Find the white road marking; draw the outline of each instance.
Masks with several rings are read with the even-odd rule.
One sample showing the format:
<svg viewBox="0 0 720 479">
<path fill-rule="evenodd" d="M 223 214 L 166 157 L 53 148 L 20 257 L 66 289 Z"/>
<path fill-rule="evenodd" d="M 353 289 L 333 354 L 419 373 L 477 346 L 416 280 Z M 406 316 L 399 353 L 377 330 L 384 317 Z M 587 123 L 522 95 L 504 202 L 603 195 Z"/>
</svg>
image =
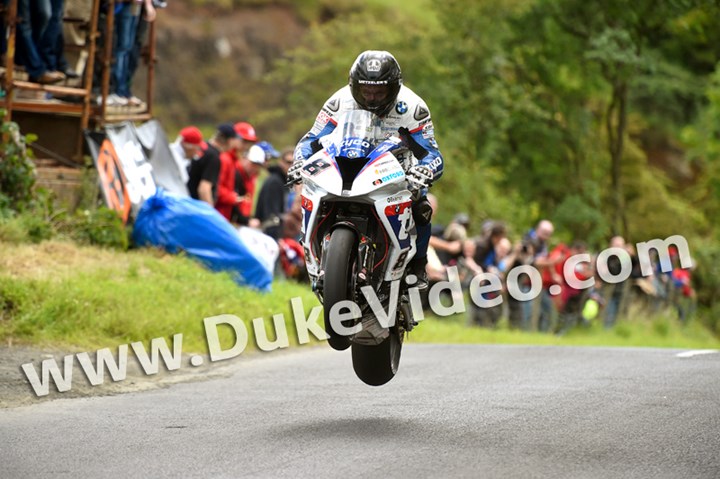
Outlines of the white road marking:
<svg viewBox="0 0 720 479">
<path fill-rule="evenodd" d="M 681 358 L 689 358 L 695 356 L 716 353 L 720 352 L 719 350 L 693 350 L 684 352 L 676 354 L 676 357 Z"/>
</svg>

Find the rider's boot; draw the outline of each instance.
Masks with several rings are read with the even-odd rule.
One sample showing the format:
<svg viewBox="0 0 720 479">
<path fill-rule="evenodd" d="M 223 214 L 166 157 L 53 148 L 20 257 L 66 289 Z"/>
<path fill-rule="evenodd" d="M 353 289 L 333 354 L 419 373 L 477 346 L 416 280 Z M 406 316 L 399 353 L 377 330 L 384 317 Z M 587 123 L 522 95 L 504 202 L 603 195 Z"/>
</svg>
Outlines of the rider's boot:
<svg viewBox="0 0 720 479">
<path fill-rule="evenodd" d="M 426 270 L 427 262 L 427 257 L 420 258 L 414 257 L 410 262 L 408 266 L 409 274 L 415 275 L 417 279 L 416 284 L 407 283 L 412 287 L 414 287 L 421 291 L 427 289 L 429 285 L 428 278 Z"/>
</svg>

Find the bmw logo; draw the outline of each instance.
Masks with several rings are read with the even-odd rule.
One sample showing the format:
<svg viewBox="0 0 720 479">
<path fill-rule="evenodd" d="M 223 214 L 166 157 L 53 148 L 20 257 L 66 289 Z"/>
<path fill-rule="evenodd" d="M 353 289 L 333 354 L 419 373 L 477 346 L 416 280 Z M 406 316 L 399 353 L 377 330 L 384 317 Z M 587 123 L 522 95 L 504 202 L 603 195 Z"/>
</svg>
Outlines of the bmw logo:
<svg viewBox="0 0 720 479">
<path fill-rule="evenodd" d="M 398 114 L 403 114 L 407 112 L 408 111 L 408 107 L 406 103 L 403 101 L 399 101 L 396 105 L 395 109 Z"/>
</svg>

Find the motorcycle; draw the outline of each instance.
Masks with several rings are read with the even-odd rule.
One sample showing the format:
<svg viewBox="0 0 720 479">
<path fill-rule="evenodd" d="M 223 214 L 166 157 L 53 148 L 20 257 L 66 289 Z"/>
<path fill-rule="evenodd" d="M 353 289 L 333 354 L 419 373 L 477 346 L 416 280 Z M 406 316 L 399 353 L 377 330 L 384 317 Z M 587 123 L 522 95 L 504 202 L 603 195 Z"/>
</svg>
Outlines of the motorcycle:
<svg viewBox="0 0 720 479">
<path fill-rule="evenodd" d="M 416 251 L 416 230 L 412 212 L 414 191 L 409 188 L 405 178 L 406 167 L 415 160 L 400 138 L 383 134 L 378 117 L 364 110 L 352 110 L 340 116 L 336 127 L 332 133 L 320 139 L 317 152 L 304 162 L 301 172 L 302 182 L 301 203 L 303 215 L 302 234 L 307 270 L 314 291 L 324 307 L 324 323 L 330 346 L 337 350 L 351 349 L 354 372 L 364 383 L 371 385 L 382 385 L 391 380 L 398 370 L 404 337 L 417 324 L 413 319 L 405 270 Z"/>
</svg>

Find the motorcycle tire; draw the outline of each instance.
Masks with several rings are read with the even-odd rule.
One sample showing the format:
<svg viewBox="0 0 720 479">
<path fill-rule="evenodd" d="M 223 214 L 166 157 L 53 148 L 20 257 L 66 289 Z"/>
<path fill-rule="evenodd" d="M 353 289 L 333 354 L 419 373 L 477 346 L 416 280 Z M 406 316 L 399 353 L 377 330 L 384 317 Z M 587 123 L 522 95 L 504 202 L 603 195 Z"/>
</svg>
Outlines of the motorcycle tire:
<svg viewBox="0 0 720 479">
<path fill-rule="evenodd" d="M 328 342 L 333 349 L 341 351 L 347 349 L 350 345 L 350 338 L 337 333 L 332 329 L 330 321 L 330 312 L 333 305 L 343 300 L 352 300 L 354 278 L 352 277 L 357 256 L 356 239 L 355 232 L 347 228 L 339 227 L 332 232 L 326 255 L 323 295 L 324 317 L 325 331 L 329 335 Z"/>
<path fill-rule="evenodd" d="M 380 386 L 390 381 L 398 371 L 404 335 L 403 330 L 401 326 L 410 315 L 409 305 L 401 305 L 398 311 L 398 315 L 394 326 L 390 328 L 390 336 L 378 345 L 352 344 L 352 358 L 354 370 L 359 379 L 370 386 Z"/>
</svg>

